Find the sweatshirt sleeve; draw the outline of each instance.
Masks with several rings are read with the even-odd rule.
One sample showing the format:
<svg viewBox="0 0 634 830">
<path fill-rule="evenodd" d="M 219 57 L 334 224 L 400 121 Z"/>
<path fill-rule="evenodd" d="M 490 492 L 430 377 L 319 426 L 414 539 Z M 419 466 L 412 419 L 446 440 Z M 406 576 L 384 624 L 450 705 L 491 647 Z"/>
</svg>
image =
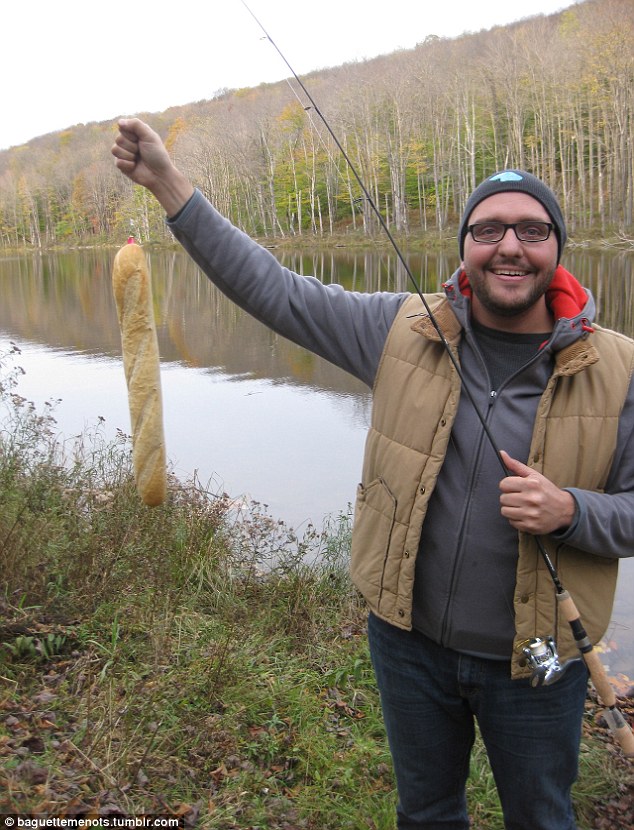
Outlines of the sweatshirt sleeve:
<svg viewBox="0 0 634 830">
<path fill-rule="evenodd" d="M 200 192 L 196 191 L 181 211 L 167 223 L 173 234 L 200 268 L 217 287 L 241 308 L 279 334 L 324 358 L 372 386 L 387 334 L 401 304 L 409 295 L 405 293 L 378 292 L 365 294 L 346 290 L 335 284 L 325 285 L 315 278 L 301 276 L 282 266 L 273 255 L 221 216 Z"/>
<path fill-rule="evenodd" d="M 620 417 L 616 450 L 604 493 L 572 488 L 565 488 L 575 499 L 577 507 L 576 517 L 572 526 L 562 533 L 553 535 L 555 539 L 573 545 L 596 555 L 614 558 L 624 558 L 634 556 L 634 382 L 630 382 L 628 394 Z"/>
</svg>

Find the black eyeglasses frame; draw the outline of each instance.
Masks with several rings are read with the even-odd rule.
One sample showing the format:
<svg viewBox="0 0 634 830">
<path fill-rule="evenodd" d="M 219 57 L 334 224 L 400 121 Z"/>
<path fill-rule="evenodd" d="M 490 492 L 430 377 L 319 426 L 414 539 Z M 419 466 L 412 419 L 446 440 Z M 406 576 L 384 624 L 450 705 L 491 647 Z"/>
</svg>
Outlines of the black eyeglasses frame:
<svg viewBox="0 0 634 830">
<path fill-rule="evenodd" d="M 501 242 L 509 228 L 512 228 L 518 241 L 525 243 L 543 242 L 548 240 L 555 227 L 552 223 L 546 222 L 539 220 L 533 221 L 529 220 L 525 220 L 515 223 L 505 223 L 496 221 L 473 223 L 467 227 L 467 232 L 471 234 L 473 240 L 479 244 L 496 244 Z M 523 225 L 539 225 L 547 228 L 547 233 L 545 237 L 538 239 L 523 239 L 518 235 L 517 227 Z M 502 232 L 499 238 L 487 240 L 477 239 L 474 234 L 473 229 L 479 226 L 486 226 L 489 225 L 494 225 L 502 228 Z"/>
</svg>

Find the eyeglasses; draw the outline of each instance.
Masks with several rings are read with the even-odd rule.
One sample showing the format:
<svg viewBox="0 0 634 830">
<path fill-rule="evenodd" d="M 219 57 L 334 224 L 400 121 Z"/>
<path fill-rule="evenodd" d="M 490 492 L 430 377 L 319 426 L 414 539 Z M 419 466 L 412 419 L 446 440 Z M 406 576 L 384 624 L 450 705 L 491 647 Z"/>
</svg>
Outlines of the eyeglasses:
<svg viewBox="0 0 634 830">
<path fill-rule="evenodd" d="M 471 224 L 467 229 L 471 234 L 475 242 L 496 244 L 501 241 L 509 228 L 512 228 L 518 240 L 522 242 L 541 242 L 547 240 L 554 227 L 551 223 L 536 221 L 525 221 L 509 224 L 496 221 Z"/>
</svg>

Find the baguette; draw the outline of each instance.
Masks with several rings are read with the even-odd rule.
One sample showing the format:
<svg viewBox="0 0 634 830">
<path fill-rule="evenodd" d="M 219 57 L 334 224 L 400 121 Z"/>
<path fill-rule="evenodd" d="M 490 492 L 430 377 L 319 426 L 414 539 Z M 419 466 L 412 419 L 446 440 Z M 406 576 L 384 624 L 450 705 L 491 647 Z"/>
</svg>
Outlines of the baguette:
<svg viewBox="0 0 634 830">
<path fill-rule="evenodd" d="M 140 246 L 131 239 L 118 252 L 114 260 L 112 281 L 121 335 L 124 370 L 127 385 L 132 435 L 132 452 L 135 483 L 142 501 L 149 506 L 159 505 L 165 500 L 167 488 L 165 443 L 164 439 L 158 343 L 153 311 L 151 281 L 144 254 Z"/>
</svg>

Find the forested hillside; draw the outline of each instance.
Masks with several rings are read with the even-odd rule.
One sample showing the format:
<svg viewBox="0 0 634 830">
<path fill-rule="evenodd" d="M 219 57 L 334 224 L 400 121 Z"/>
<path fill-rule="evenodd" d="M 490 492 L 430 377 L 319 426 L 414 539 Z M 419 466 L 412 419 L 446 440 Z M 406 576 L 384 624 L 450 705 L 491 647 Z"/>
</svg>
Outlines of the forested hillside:
<svg viewBox="0 0 634 830">
<path fill-rule="evenodd" d="M 394 232 L 414 235 L 426 231 L 453 233 L 467 194 L 483 177 L 507 165 L 525 168 L 546 179 L 560 195 L 572 238 L 611 237 L 632 240 L 634 196 L 634 2 L 630 0 L 586 0 L 563 12 L 452 39 L 427 38 L 413 49 L 312 74 L 303 79 Z M 217 207 L 250 234 L 267 237 L 376 233 L 377 227 L 359 188 L 322 122 L 292 81 L 224 92 L 213 99 L 142 116 L 162 135 L 175 159 Z M 0 153 L 0 248 L 85 244 L 118 241 L 132 230 L 143 242 L 165 237 L 162 213 L 151 197 L 131 185 L 115 168 L 109 151 L 115 134 L 115 121 L 74 126 Z"/>
</svg>

